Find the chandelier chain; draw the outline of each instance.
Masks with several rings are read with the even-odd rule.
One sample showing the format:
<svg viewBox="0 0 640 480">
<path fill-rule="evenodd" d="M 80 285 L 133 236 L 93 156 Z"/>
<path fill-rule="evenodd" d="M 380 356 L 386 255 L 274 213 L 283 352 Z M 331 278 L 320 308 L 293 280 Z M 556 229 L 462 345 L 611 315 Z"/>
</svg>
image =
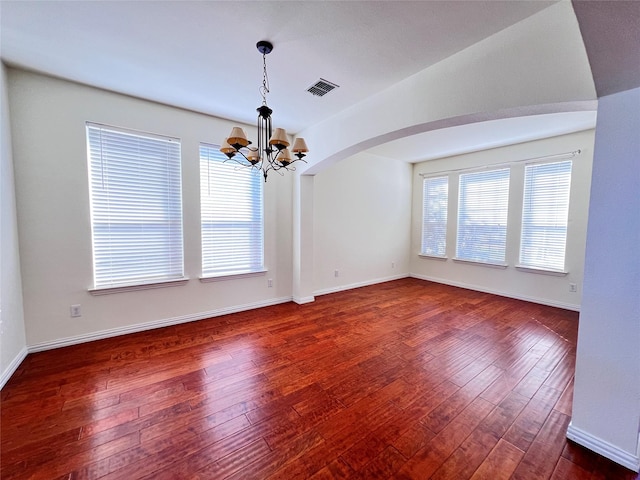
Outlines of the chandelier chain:
<svg viewBox="0 0 640 480">
<path fill-rule="evenodd" d="M 262 97 L 262 103 L 263 105 L 267 105 L 266 100 L 266 94 L 269 93 L 269 83 L 267 71 L 266 60 L 266 54 L 263 53 L 263 82 L 261 88 L 260 86 L 260 90 Z"/>
</svg>

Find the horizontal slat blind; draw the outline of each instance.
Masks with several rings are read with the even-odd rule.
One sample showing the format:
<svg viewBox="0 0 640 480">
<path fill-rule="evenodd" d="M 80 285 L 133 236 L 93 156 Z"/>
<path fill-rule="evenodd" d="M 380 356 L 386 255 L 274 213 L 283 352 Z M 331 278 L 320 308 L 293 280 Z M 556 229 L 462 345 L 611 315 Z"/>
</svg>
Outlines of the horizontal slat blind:
<svg viewBox="0 0 640 480">
<path fill-rule="evenodd" d="M 456 257 L 460 259 L 488 263 L 504 263 L 505 258 L 510 170 L 510 168 L 460 174 L 459 187 L 458 224 Z"/>
<path fill-rule="evenodd" d="M 442 256 L 443 258 L 446 254 L 447 207 L 448 209 L 448 176 L 443 176 L 439 177 L 425 178 L 423 182 L 423 221 L 421 253 L 425 255 Z"/>
<path fill-rule="evenodd" d="M 562 271 L 565 267 L 565 254 L 572 166 L 572 161 L 527 165 L 525 169 L 524 203 L 523 207 L 522 228 L 519 263 L 523 266 Z"/>
<path fill-rule="evenodd" d="M 200 151 L 202 266 L 203 276 L 219 276 L 254 272 L 264 270 L 263 237 L 263 179 L 254 169 L 238 167 L 234 162 L 224 162 L 227 157 L 220 153 L 217 146 L 201 144 Z"/>
<path fill-rule="evenodd" d="M 183 277 L 183 257 L 180 140 L 91 124 L 87 124 L 88 152 L 89 157 L 94 273 L 95 288 L 143 284 L 174 279 Z"/>
</svg>

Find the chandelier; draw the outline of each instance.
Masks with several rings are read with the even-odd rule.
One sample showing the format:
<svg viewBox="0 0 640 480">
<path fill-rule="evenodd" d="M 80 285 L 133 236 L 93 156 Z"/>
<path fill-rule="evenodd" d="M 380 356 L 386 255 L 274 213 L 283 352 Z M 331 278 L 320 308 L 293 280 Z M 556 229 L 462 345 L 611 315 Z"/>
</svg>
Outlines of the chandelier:
<svg viewBox="0 0 640 480">
<path fill-rule="evenodd" d="M 233 127 L 229 136 L 225 141 L 220 149 L 229 159 L 235 161 L 242 166 L 253 168 L 262 173 L 266 182 L 268 172 L 272 170 L 278 172 L 282 175 L 281 169 L 290 170 L 296 170 L 291 165 L 296 162 L 303 159 L 308 151 L 307 146 L 303 138 L 296 138 L 290 152 L 289 148 L 290 144 L 285 129 L 281 128 L 272 129 L 271 115 L 273 111 L 267 106 L 266 95 L 269 91 L 269 85 L 266 62 L 266 55 L 273 51 L 273 46 L 269 41 L 258 41 L 256 46 L 263 58 L 263 79 L 261 88 L 262 104 L 258 109 L 257 127 L 258 133 L 257 146 L 252 147 L 243 129 L 239 127 Z"/>
</svg>

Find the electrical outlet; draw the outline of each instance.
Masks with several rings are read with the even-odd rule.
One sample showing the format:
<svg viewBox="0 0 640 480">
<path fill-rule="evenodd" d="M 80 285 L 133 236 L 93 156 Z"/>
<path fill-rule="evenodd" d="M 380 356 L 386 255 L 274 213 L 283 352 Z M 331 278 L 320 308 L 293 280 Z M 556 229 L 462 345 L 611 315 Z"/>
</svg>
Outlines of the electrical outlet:
<svg viewBox="0 0 640 480">
<path fill-rule="evenodd" d="M 575 283 L 570 283 L 569 286 L 569 291 L 572 292 L 577 292 L 577 284 Z"/>
<path fill-rule="evenodd" d="M 272 279 L 268 279 L 268 287 L 271 288 L 273 287 L 273 281 Z"/>
<path fill-rule="evenodd" d="M 79 304 L 75 304 L 77 305 L 71 305 L 70 308 L 70 316 L 73 317 L 80 317 L 81 315 L 81 305 Z"/>
<path fill-rule="evenodd" d="M 339 277 L 339 270 L 335 269 L 337 270 L 334 270 L 334 277 Z"/>
</svg>

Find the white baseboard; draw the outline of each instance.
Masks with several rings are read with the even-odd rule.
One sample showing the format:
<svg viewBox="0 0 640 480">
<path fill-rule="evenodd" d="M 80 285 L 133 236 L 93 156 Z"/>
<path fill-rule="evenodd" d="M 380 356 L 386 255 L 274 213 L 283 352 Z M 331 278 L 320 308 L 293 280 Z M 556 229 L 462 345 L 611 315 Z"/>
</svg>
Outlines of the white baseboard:
<svg viewBox="0 0 640 480">
<path fill-rule="evenodd" d="M 31 345 L 27 348 L 29 353 L 43 351 L 77 344 L 133 333 L 185 323 L 238 312 L 285 303 L 291 301 L 292 297 L 282 297 L 254 303 L 223 308 L 210 311 L 192 314 L 121 327 L 80 335 Z"/>
<path fill-rule="evenodd" d="M 566 437 L 582 446 L 599 454 L 635 472 L 640 472 L 640 454 L 632 454 L 617 447 L 574 426 L 570 423 L 566 433 Z"/>
<path fill-rule="evenodd" d="M 496 295 L 516 299 L 545 305 L 580 312 L 580 304 L 571 304 L 562 302 L 558 302 L 546 299 L 521 295 L 516 295 L 500 291 L 485 288 L 485 287 L 459 282 L 451 281 L 444 279 L 417 274 L 409 274 L 410 277 L 433 282 L 453 286 Z"/>
<path fill-rule="evenodd" d="M 7 382 L 15 372 L 20 365 L 24 360 L 29 352 L 27 347 L 23 347 L 21 351 L 18 354 L 11 362 L 3 372 L 0 378 L 0 390 L 4 387 Z"/>
<path fill-rule="evenodd" d="M 311 303 L 315 301 L 315 296 L 299 297 L 294 296 L 293 299 L 294 302 L 300 305 L 308 303 Z"/>
<path fill-rule="evenodd" d="M 316 295 L 323 295 L 363 287 L 386 282 L 400 279 L 409 277 L 409 274 L 402 274 L 393 276 L 381 278 L 339 286 L 326 289 L 319 290 L 313 293 Z"/>
</svg>

